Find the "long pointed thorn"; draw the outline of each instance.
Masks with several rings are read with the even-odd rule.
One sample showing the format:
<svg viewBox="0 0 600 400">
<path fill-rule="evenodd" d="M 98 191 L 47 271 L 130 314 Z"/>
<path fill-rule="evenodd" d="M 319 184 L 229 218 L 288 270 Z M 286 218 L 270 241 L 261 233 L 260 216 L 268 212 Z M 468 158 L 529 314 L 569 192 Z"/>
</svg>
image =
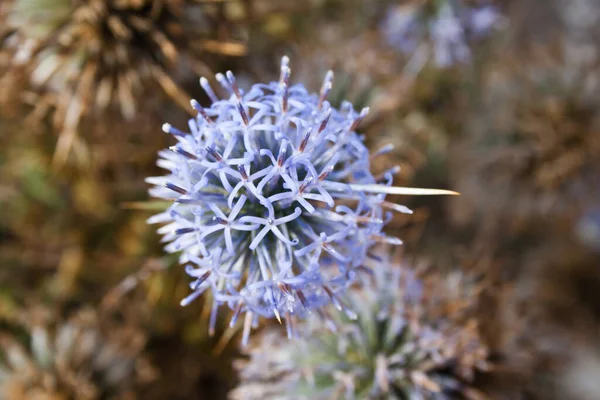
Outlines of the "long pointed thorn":
<svg viewBox="0 0 600 400">
<path fill-rule="evenodd" d="M 276 318 L 280 325 L 282 324 L 281 317 L 279 311 L 275 308 L 273 308 L 273 311 Z"/>
<path fill-rule="evenodd" d="M 376 184 L 348 184 L 353 191 L 359 192 L 380 193 L 398 195 L 460 195 L 460 193 L 454 191 L 442 189 L 416 188 L 404 187 L 388 186 Z"/>
</svg>

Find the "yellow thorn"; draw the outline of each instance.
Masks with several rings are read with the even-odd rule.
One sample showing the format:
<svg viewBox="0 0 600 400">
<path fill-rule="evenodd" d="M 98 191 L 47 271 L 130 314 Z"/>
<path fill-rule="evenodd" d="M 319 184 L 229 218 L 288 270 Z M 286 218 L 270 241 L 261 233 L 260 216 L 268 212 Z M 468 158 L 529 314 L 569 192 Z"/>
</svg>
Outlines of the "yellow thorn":
<svg viewBox="0 0 600 400">
<path fill-rule="evenodd" d="M 280 315 L 277 309 L 275 309 L 273 310 L 277 320 L 281 326 L 282 322 L 280 316 Z"/>
<path fill-rule="evenodd" d="M 442 189 L 417 188 L 388 186 L 377 184 L 349 184 L 352 190 L 361 192 L 380 193 L 400 195 L 460 195 L 460 193 L 454 191 Z"/>
</svg>

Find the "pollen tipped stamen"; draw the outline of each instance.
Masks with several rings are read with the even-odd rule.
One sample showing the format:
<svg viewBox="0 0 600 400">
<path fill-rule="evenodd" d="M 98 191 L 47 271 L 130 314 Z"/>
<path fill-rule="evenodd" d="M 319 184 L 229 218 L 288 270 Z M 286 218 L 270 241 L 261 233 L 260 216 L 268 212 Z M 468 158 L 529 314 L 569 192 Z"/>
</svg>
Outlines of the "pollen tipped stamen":
<svg viewBox="0 0 600 400">
<path fill-rule="evenodd" d="M 278 282 L 277 285 L 278 287 L 284 294 L 289 295 L 291 294 L 291 287 L 287 284 L 283 282 Z"/>
<path fill-rule="evenodd" d="M 334 167 L 333 165 L 329 165 L 318 177 L 318 180 L 321 181 L 325 180 L 331 173 L 333 171 Z"/>
<path fill-rule="evenodd" d="M 212 147 L 208 146 L 206 148 L 207 153 L 211 156 L 218 162 L 222 162 L 223 160 L 222 156 Z"/>
<path fill-rule="evenodd" d="M 326 251 L 331 251 L 335 250 L 331 244 L 327 242 L 323 242 L 321 245 L 323 249 L 328 250 Z"/>
<path fill-rule="evenodd" d="M 374 176 L 375 180 L 375 181 L 380 182 L 386 180 L 386 177 L 391 174 L 393 176 L 400 172 L 401 168 L 400 166 L 395 166 Z"/>
<path fill-rule="evenodd" d="M 278 167 L 282 167 L 285 161 L 287 149 L 284 147 L 280 150 L 278 157 L 277 162 Z"/>
<path fill-rule="evenodd" d="M 367 257 L 371 259 L 379 262 L 383 262 L 383 258 L 371 252 L 367 252 Z"/>
<path fill-rule="evenodd" d="M 308 178 L 302 183 L 298 190 L 298 193 L 301 194 L 312 184 L 313 180 L 312 178 Z"/>
<path fill-rule="evenodd" d="M 237 108 L 240 115 L 244 124 L 244 125 L 248 126 L 249 124 L 249 119 L 247 114 L 243 106 L 239 101 L 237 104 Z"/>
<path fill-rule="evenodd" d="M 170 190 L 174 191 L 183 195 L 187 195 L 188 193 L 188 191 L 174 184 L 167 182 L 163 184 L 165 185 L 163 186 Z"/>
<path fill-rule="evenodd" d="M 173 200 L 176 203 L 194 205 L 202 205 L 206 203 L 206 201 L 205 200 L 195 199 L 190 199 L 181 198 Z"/>
<path fill-rule="evenodd" d="M 369 224 L 382 224 L 383 222 L 383 220 L 379 218 L 376 218 L 364 216 L 357 216 L 356 218 L 356 222 L 360 223 Z"/>
<path fill-rule="evenodd" d="M 406 214 L 413 214 L 412 210 L 405 206 L 394 203 L 387 201 L 381 201 L 381 206 L 387 209 L 398 212 Z"/>
<path fill-rule="evenodd" d="M 242 309 L 244 302 L 243 300 L 240 300 L 236 306 L 235 310 L 229 325 L 230 328 L 233 328 L 236 324 Z"/>
<path fill-rule="evenodd" d="M 208 271 L 205 273 L 199 278 L 195 281 L 192 287 L 192 290 L 196 290 L 210 277 L 211 273 L 211 271 Z"/>
<path fill-rule="evenodd" d="M 233 94 L 233 91 L 227 80 L 223 74 L 221 73 L 219 73 L 214 76 L 219 83 L 229 94 L 229 95 Z"/>
<path fill-rule="evenodd" d="M 355 131 L 359 125 L 367 115 L 369 111 L 369 108 L 367 107 L 362 109 L 360 114 L 359 115 L 353 122 L 351 125 L 349 130 L 351 131 Z"/>
<path fill-rule="evenodd" d="M 325 117 L 324 118 L 319 127 L 318 134 L 322 133 L 326 128 L 330 118 L 331 114 L 331 110 L 328 110 Z"/>
<path fill-rule="evenodd" d="M 304 294 L 302 290 L 296 290 L 296 293 L 303 307 L 307 310 L 309 310 L 309 305 L 305 295 Z"/>
<path fill-rule="evenodd" d="M 170 150 L 187 158 L 192 160 L 196 160 L 198 159 L 196 156 L 181 148 L 176 146 L 173 146 L 169 147 Z"/>
<path fill-rule="evenodd" d="M 282 110 L 283 114 L 286 114 L 288 110 L 288 102 L 289 92 L 287 84 L 284 85 L 284 86 L 282 98 Z"/>
<path fill-rule="evenodd" d="M 203 107 L 199 104 L 199 102 L 193 99 L 190 102 L 191 105 L 198 114 L 202 116 L 205 121 L 210 125 L 214 124 L 213 123 L 213 122 L 207 114 Z"/>
<path fill-rule="evenodd" d="M 197 231 L 197 230 L 198 229 L 189 227 L 187 228 L 181 228 L 174 231 L 174 234 L 180 236 L 178 235 L 182 235 L 190 233 Z"/>
<path fill-rule="evenodd" d="M 237 168 L 239 173 L 241 174 L 243 180 L 247 181 L 249 178 L 248 174 L 247 173 L 244 165 L 240 164 Z"/>
<path fill-rule="evenodd" d="M 305 133 L 303 138 L 298 149 L 298 150 L 300 153 L 304 152 L 305 149 L 308 143 L 312 133 L 312 129 L 309 128 L 306 133 Z"/>
<path fill-rule="evenodd" d="M 384 243 L 394 245 L 401 245 L 404 243 L 399 238 L 386 236 L 382 235 L 376 235 L 374 234 L 369 236 L 369 239 L 375 242 L 380 243 Z"/>
<path fill-rule="evenodd" d="M 382 155 L 384 155 L 388 154 L 393 151 L 394 147 L 394 145 L 392 144 L 387 144 L 374 153 L 370 155 L 369 159 L 372 161 L 378 157 Z"/>
<path fill-rule="evenodd" d="M 243 99 L 241 94 L 235 78 L 235 77 L 231 71 L 227 71 L 226 74 L 227 79 L 237 99 L 239 100 Z"/>
<path fill-rule="evenodd" d="M 339 311 L 343 311 L 350 319 L 355 320 L 357 317 L 356 313 L 352 310 L 342 301 L 335 295 L 327 285 L 323 285 L 323 289 L 324 288 L 332 303 Z"/>
<path fill-rule="evenodd" d="M 326 97 L 331 89 L 332 88 L 333 72 L 334 71 L 328 71 L 325 77 L 320 91 L 320 95 L 317 106 L 317 109 L 321 109 Z"/>
<path fill-rule="evenodd" d="M 218 101 L 218 97 L 216 96 L 209 83 L 207 79 L 201 76 L 200 80 L 200 84 L 202 88 L 205 92 L 211 101 L 212 103 L 216 103 Z"/>
<path fill-rule="evenodd" d="M 369 277 L 373 279 L 375 276 L 374 270 L 364 265 L 358 265 L 360 266 L 356 267 L 356 270 L 359 271 L 366 273 Z"/>
<path fill-rule="evenodd" d="M 281 60 L 279 84 L 282 85 L 286 79 L 286 75 L 287 75 L 289 79 L 289 57 L 285 56 L 283 56 Z"/>
<path fill-rule="evenodd" d="M 342 311 L 342 307 L 337 298 L 330 288 L 326 285 L 323 285 L 323 288 L 333 304 L 339 311 Z"/>
<path fill-rule="evenodd" d="M 163 132 L 176 136 L 183 137 L 187 135 L 186 133 L 172 126 L 171 124 L 166 123 L 162 125 L 162 128 Z"/>
<path fill-rule="evenodd" d="M 227 220 L 217 216 L 214 216 L 212 220 L 222 225 L 229 225 L 229 222 Z"/>
</svg>

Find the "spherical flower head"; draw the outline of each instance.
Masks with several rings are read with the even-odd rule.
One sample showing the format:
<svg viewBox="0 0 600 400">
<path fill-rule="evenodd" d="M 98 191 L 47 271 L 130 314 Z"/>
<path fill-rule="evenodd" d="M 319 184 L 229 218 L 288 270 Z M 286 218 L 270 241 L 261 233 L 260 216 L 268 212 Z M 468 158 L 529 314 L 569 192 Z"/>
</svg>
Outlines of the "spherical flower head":
<svg viewBox="0 0 600 400">
<path fill-rule="evenodd" d="M 358 289 L 349 291 L 346 301 L 357 311 L 357 319 L 351 319 L 341 314 L 323 315 L 330 329 L 326 330 L 321 318 L 311 317 L 303 338 L 295 343 L 283 339 L 270 329 L 261 334 L 251 351 L 249 360 L 241 360 L 236 364 L 240 370 L 241 384 L 230 394 L 234 400 L 266 399 L 309 399 L 316 400 L 336 398 L 353 399 L 442 399 L 453 398 L 467 388 L 472 395 L 476 392 L 469 384 L 475 370 L 487 368 L 487 351 L 481 342 L 475 326 L 467 321 L 457 321 L 453 313 L 462 314 L 449 288 L 438 285 L 434 289 L 435 293 L 428 293 L 432 288 L 411 270 L 397 265 L 391 266 L 383 261 L 372 272 L 374 281 Z M 433 305 L 443 309 L 433 313 Z"/>
<path fill-rule="evenodd" d="M 215 300 L 209 328 L 213 331 L 218 306 L 226 304 L 234 311 L 231 326 L 245 312 L 244 341 L 258 317 L 285 319 L 291 337 L 295 319 L 330 302 L 338 303 L 339 293 L 344 292 L 355 276 L 355 270 L 363 264 L 372 244 L 377 242 L 402 243 L 398 239 L 385 236 L 381 231 L 390 213 L 384 209 L 411 212 L 406 208 L 385 201 L 385 191 L 392 183 L 392 170 L 375 177 L 369 170 L 371 157 L 389 150 L 370 155 L 356 129 L 369 109 L 358 112 L 346 101 L 338 110 L 325 101 L 332 84 L 333 72 L 327 73 L 319 94 L 311 94 L 301 84 L 289 85 L 288 57 L 283 57 L 279 81 L 254 85 L 246 92 L 239 88 L 232 73 L 215 77 L 229 95 L 220 100 L 203 77 L 200 82 L 213 104 L 204 109 L 195 99 L 191 103 L 199 115 L 189 121 L 187 133 L 166 124 L 162 127 L 179 141 L 167 151 L 162 151 L 158 164 L 171 172 L 167 176 L 147 179 L 157 186 L 150 191 L 153 196 L 172 200 L 174 204 L 149 222 L 167 222 L 159 231 L 169 243 L 165 250 L 172 252 L 181 251 L 181 262 L 186 264 L 186 271 L 193 278 L 191 294 L 181 302 L 186 305 L 209 288 Z"/>
</svg>

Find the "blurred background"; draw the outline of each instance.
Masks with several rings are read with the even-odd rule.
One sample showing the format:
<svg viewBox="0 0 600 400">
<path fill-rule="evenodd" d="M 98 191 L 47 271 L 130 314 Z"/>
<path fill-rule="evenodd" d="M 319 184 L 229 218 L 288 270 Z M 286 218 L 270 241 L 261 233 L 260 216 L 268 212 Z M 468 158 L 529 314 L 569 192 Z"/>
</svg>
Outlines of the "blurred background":
<svg viewBox="0 0 600 400">
<path fill-rule="evenodd" d="M 1 399 L 225 399 L 238 380 L 232 364 L 239 355 L 238 329 L 226 329 L 225 319 L 213 338 L 207 334 L 208 301 L 200 300 L 183 309 L 178 303 L 188 292 L 188 279 L 174 256 L 165 255 L 154 227 L 145 220 L 164 206 L 148 200 L 146 177 L 162 174 L 156 165 L 157 151 L 174 143 L 160 128 L 165 121 L 181 125 L 190 117 L 189 97 L 207 103 L 197 79 L 204 75 L 214 84 L 214 73 L 232 70 L 243 89 L 256 82 L 276 80 L 281 55 L 291 57 L 292 79 L 316 93 L 328 68 L 336 73 L 329 100 L 337 106 L 346 98 L 358 109 L 368 104 L 372 110 L 360 129 L 370 150 L 392 143 L 395 149 L 377 160 L 374 171 L 400 166 L 395 185 L 459 190 L 461 197 L 392 198 L 416 210 L 413 215 L 396 217 L 387 228 L 404 240 L 403 257 L 413 264 L 427 264 L 431 274 L 456 271 L 476 278 L 481 287 L 469 297 L 493 368 L 477 377 L 474 385 L 493 399 L 600 399 L 600 0 L 301 0 L 1 0 L 0 5 L 0 391 Z"/>
</svg>

